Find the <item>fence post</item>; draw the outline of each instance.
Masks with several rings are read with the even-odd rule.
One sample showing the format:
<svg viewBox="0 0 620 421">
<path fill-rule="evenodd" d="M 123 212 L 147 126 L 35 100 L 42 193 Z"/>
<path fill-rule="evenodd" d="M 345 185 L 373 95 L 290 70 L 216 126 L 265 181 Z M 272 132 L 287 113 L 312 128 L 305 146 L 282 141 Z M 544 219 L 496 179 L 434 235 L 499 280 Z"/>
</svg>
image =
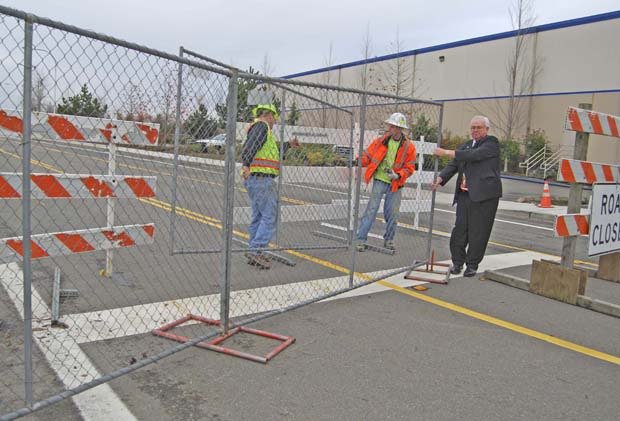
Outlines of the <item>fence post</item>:
<svg viewBox="0 0 620 421">
<path fill-rule="evenodd" d="M 416 184 L 415 191 L 415 202 L 420 203 L 422 196 L 422 187 L 423 181 L 419 175 L 423 171 L 424 165 L 424 154 L 421 146 L 418 156 L 418 180 Z M 414 228 L 417 229 L 419 228 L 420 210 L 414 212 Z M 421 134 L 420 139 L 420 144 L 422 147 L 425 141 L 425 136 Z M 415 141 L 414 139 L 411 140 Z"/>
<path fill-rule="evenodd" d="M 431 211 L 429 217 L 429 223 L 427 243 L 427 250 L 426 261 L 429 262 L 431 258 L 432 250 L 432 234 L 434 223 L 435 206 L 436 194 L 436 190 L 432 190 L 431 197 Z M 443 119 L 444 105 L 442 104 L 440 109 L 439 116 L 437 139 L 437 147 L 441 147 L 442 141 L 442 125 Z M 439 160 L 437 157 L 434 157 L 433 182 L 438 177 Z"/>
<path fill-rule="evenodd" d="M 116 150 L 117 146 L 114 142 L 116 138 L 116 128 L 113 128 L 110 142 L 108 145 L 109 158 L 108 165 L 108 175 L 113 176 L 115 175 L 116 167 Z M 115 198 L 107 198 L 107 224 L 108 228 L 112 228 L 114 226 L 115 214 Z M 111 249 L 106 250 L 106 257 L 105 276 L 111 277 L 113 272 L 113 250 Z"/>
<path fill-rule="evenodd" d="M 354 146 L 354 137 L 355 123 L 354 114 L 351 112 L 350 125 L 349 154 L 347 159 L 348 169 L 347 203 L 347 213 L 348 217 L 347 236 L 348 246 L 354 243 L 355 227 L 353 211 L 354 204 L 353 187 L 353 178 L 354 170 L 353 166 Z"/>
<path fill-rule="evenodd" d="M 232 247 L 232 240 L 234 216 L 234 199 L 236 154 L 235 150 L 236 142 L 237 102 L 238 78 L 238 71 L 233 69 L 229 82 L 227 104 L 226 144 L 225 165 L 225 200 L 222 235 L 223 242 L 221 261 L 220 294 L 220 321 L 224 334 L 228 331 L 229 326 L 230 306 L 230 286 Z"/>
<path fill-rule="evenodd" d="M 180 61 L 178 64 L 177 86 L 176 99 L 175 122 L 174 145 L 173 175 L 172 186 L 171 213 L 169 239 L 170 255 L 174 255 L 174 248 L 176 233 L 176 207 L 177 199 L 178 159 L 181 130 L 181 106 L 182 84 L 182 78 L 183 66 Z M 181 46 L 179 50 L 179 56 L 183 58 L 183 47 Z"/>
<path fill-rule="evenodd" d="M 362 170 L 362 156 L 364 149 L 365 128 L 366 118 L 367 96 L 365 92 L 362 96 L 362 101 L 360 109 L 360 134 L 358 150 L 358 159 L 356 173 L 355 200 L 353 216 L 353 238 L 352 245 L 355 245 L 356 241 L 356 230 L 358 229 L 359 213 L 361 194 Z M 353 287 L 353 281 L 355 269 L 356 252 L 356 248 L 352 246 L 351 259 L 351 267 L 349 277 L 349 287 Z"/>
<path fill-rule="evenodd" d="M 283 161 L 284 163 L 284 142 L 285 124 L 286 126 L 285 118 L 286 96 L 286 91 L 283 90 L 282 94 L 281 109 L 279 125 L 280 126 L 279 153 L 280 158 L 279 169 L 277 203 L 276 223 L 275 230 L 275 242 L 278 246 L 280 244 L 279 239 L 281 216 L 281 202 L 280 198 L 282 193 L 282 182 L 284 176 L 283 172 L 284 168 Z"/>
<path fill-rule="evenodd" d="M 574 263 L 576 247 L 577 237 L 573 236 L 564 237 L 563 242 L 561 258 L 561 264 L 563 267 L 572 268 Z M 567 214 L 580 213 L 582 196 L 582 188 L 581 184 L 575 183 L 571 183 L 567 209 Z M 573 159 L 586 161 L 588 148 L 589 134 L 582 132 L 575 133 L 575 141 Z M 592 110 L 592 104 L 582 103 L 578 107 L 583 109 Z"/>
<path fill-rule="evenodd" d="M 23 174 L 22 197 L 22 222 L 23 256 L 24 334 L 24 371 L 25 401 L 28 408 L 33 406 L 32 342 L 32 306 L 31 263 L 31 185 L 30 181 L 31 167 L 31 141 L 32 91 L 32 60 L 33 38 L 33 23 L 31 15 L 27 15 L 25 21 L 24 58 L 23 112 L 22 170 Z"/>
</svg>

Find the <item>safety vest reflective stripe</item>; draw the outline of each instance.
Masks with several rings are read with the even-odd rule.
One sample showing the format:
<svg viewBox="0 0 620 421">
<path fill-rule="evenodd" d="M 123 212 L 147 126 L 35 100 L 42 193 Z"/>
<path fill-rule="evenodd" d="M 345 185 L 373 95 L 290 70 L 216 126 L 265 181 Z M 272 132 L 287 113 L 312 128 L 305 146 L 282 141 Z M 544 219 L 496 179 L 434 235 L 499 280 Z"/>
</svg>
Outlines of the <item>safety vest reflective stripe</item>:
<svg viewBox="0 0 620 421">
<path fill-rule="evenodd" d="M 276 139 L 269 127 L 268 128 L 267 137 L 261 148 L 256 153 L 250 165 L 250 172 L 257 172 L 274 175 L 275 176 L 279 175 L 280 162 L 279 149 Z M 254 124 L 265 124 L 267 123 L 256 121 Z"/>
<path fill-rule="evenodd" d="M 250 166 L 252 168 L 259 167 L 268 168 L 279 169 L 280 161 L 273 160 L 267 159 L 255 158 L 252 162 Z"/>
</svg>

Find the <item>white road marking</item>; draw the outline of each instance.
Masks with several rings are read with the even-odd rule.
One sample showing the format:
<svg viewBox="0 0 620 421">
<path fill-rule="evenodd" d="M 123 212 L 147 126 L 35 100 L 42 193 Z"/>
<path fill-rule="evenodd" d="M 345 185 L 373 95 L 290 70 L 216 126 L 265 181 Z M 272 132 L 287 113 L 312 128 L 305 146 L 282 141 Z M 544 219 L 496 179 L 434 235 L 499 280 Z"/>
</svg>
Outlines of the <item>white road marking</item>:
<svg viewBox="0 0 620 421">
<path fill-rule="evenodd" d="M 512 253 L 504 253 L 485 256 L 478 269 L 479 275 L 486 270 L 497 270 L 511 267 L 527 265 L 531 264 L 533 260 L 548 259 L 549 255 L 533 252 L 516 252 Z M 386 291 L 391 291 L 391 289 L 378 283 L 374 283 L 355 290 L 353 290 L 329 299 L 338 299 L 371 294 Z M 400 274 L 385 279 L 386 281 L 399 286 L 406 287 L 413 285 L 425 284 L 426 282 L 415 281 L 404 279 L 404 275 Z M 413 272 L 412 275 L 417 275 L 432 279 L 440 280 L 445 279 L 445 275 L 419 272 Z M 448 259 L 438 263 L 451 263 Z M 447 268 L 442 268 L 438 270 L 443 270 Z M 457 277 L 461 276 L 452 276 L 452 278 Z"/>
<path fill-rule="evenodd" d="M 148 333 L 170 321 L 178 319 L 189 313 L 198 314 L 208 318 L 219 319 L 219 293 L 186 298 L 98 311 L 65 315 L 61 320 L 70 327 L 62 332 L 47 329 L 48 333 L 56 335 L 63 334 L 78 344 Z M 303 295 L 306 299 L 323 296 L 348 287 L 349 275 L 335 277 L 231 292 L 231 317 L 238 317 L 285 308 L 299 302 L 299 297 Z M 486 256 L 480 267 L 480 271 L 530 264 L 533 259 L 549 258 L 546 255 L 534 252 L 518 252 L 492 255 Z M 339 299 L 389 290 L 376 283 L 333 297 L 328 300 Z M 420 281 L 405 280 L 401 274 L 387 278 L 388 281 L 403 286 L 411 286 L 425 283 Z M 368 273 L 367 276 L 376 277 L 392 272 L 397 269 L 391 269 Z M 441 280 L 444 275 L 426 274 L 424 276 Z M 354 282 L 359 283 L 365 281 L 356 278 Z"/>
<path fill-rule="evenodd" d="M 509 224 L 523 226 L 538 229 L 550 231 L 554 231 L 554 229 L 552 228 L 545 227 L 529 224 L 522 223 L 500 219 L 496 218 L 495 221 Z M 455 214 L 457 213 L 454 211 L 446 210 L 435 207 L 435 210 L 441 212 Z"/>
<path fill-rule="evenodd" d="M 88 357 L 81 349 L 78 343 L 72 335 L 63 329 L 50 329 L 51 311 L 34 287 L 32 293 L 32 318 L 34 343 L 38 346 L 52 369 L 68 390 L 102 376 Z M 112 419 L 116 421 L 127 421 L 136 419 L 108 384 L 102 384 L 85 392 L 71 397 L 85 421 L 91 420 Z M 20 266 L 16 263 L 0 265 L 0 281 L 23 320 L 23 276 Z"/>
</svg>

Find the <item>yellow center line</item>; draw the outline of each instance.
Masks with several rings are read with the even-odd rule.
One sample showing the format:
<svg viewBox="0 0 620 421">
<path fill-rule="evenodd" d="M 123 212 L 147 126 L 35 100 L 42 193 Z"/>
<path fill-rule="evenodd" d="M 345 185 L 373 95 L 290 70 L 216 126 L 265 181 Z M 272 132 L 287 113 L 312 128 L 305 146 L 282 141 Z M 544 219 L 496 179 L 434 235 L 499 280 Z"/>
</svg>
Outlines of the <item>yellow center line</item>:
<svg viewBox="0 0 620 421">
<path fill-rule="evenodd" d="M 386 281 L 379 281 L 378 283 L 393 290 L 426 302 L 494 325 L 528 336 L 550 343 L 554 345 L 618 365 L 620 365 L 620 357 L 605 353 L 568 341 L 540 332 L 491 316 L 454 304 L 409 290 Z"/>
<path fill-rule="evenodd" d="M 490 244 L 507 249 L 517 251 L 529 252 L 533 252 L 545 255 L 551 257 L 559 259 L 560 256 L 545 252 L 528 249 L 516 246 L 509 245 L 492 241 L 489 241 L 488 245 Z M 398 222 L 398 225 L 414 230 L 427 233 L 429 228 L 420 227 L 422 228 L 416 228 L 412 225 L 405 223 Z M 574 262 L 579 264 L 591 266 L 596 268 L 599 266 L 596 264 L 591 262 L 575 259 Z M 433 229 L 433 234 L 434 234 L 450 238 L 451 234 L 450 233 L 435 229 Z M 377 220 L 383 221 L 383 220 L 377 217 Z"/>
<path fill-rule="evenodd" d="M 51 165 L 45 163 L 41 161 L 35 159 L 31 159 L 30 161 L 33 165 L 41 167 L 55 172 L 62 173 L 63 171 Z M 5 150 L 1 148 L 0 149 L 0 153 L 6 154 L 7 155 L 18 159 L 19 160 L 23 159 L 20 155 L 14 154 Z"/>
<path fill-rule="evenodd" d="M 614 364 L 620 365 L 620 357 L 605 353 L 528 328 L 448 302 L 412 291 L 383 280 L 376 282 L 397 292 L 398 292 L 437 306 L 481 321 L 550 343 L 557 346 Z M 287 253 L 297 257 L 345 274 L 350 274 L 349 269 L 325 260 L 292 250 L 286 250 Z M 176 212 L 181 215 L 193 220 L 222 229 L 218 220 L 177 206 Z M 172 208 L 170 204 L 156 199 L 139 199 L 143 202 L 170 212 Z M 368 281 L 372 279 L 369 275 L 354 271 L 355 276 Z M 234 234 L 246 239 L 250 237 L 246 233 L 234 230 Z M 0 152 L 15 156 L 1 149 Z M 524 251 L 532 251 L 527 249 L 513 248 Z"/>
<path fill-rule="evenodd" d="M 137 166 L 126 164 L 117 164 L 121 167 L 155 173 L 167 176 L 173 176 L 173 174 L 168 172 Z M 214 185 L 219 186 L 223 186 L 222 184 L 218 183 L 196 178 L 184 176 L 178 176 L 179 178 L 194 181 L 200 183 Z M 281 200 L 284 202 L 300 205 L 306 205 L 311 203 L 296 199 L 289 198 L 284 196 Z M 105 162 L 109 162 L 105 159 L 99 158 L 88 155 L 77 153 L 75 153 L 76 156 L 80 156 L 89 158 L 98 161 Z M 240 187 L 238 189 L 243 192 L 248 191 L 244 188 Z M 50 150 L 61 152 L 60 150 L 51 148 L 47 148 Z"/>
<path fill-rule="evenodd" d="M 550 343 L 557 346 L 614 364 L 620 365 L 620 357 L 602 352 L 531 329 L 488 315 L 436 298 L 414 292 L 381 279 L 377 283 L 398 292 L 463 315 L 537 339 Z M 293 250 L 285 250 L 288 254 L 345 274 L 350 274 L 349 269 L 326 260 Z M 221 225 L 212 223 L 214 219 L 198 213 L 181 208 L 177 208 L 177 212 L 198 221 L 221 228 Z M 364 273 L 354 272 L 355 277 L 370 281 L 372 277 Z M 170 205 L 158 200 L 157 206 L 170 210 Z M 247 234 L 234 230 L 233 234 L 247 238 Z M 145 200 L 148 204 L 150 199 Z"/>
</svg>

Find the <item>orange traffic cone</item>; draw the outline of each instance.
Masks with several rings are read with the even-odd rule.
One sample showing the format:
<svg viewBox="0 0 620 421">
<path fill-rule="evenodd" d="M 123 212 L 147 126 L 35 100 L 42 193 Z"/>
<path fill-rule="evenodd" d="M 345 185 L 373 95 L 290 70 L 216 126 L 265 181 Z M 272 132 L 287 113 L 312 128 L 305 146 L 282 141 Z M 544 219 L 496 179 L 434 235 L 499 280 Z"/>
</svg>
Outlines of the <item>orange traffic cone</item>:
<svg viewBox="0 0 620 421">
<path fill-rule="evenodd" d="M 541 208 L 551 208 L 555 207 L 552 204 L 549 186 L 547 179 L 544 182 L 543 192 L 541 197 L 540 202 L 537 206 Z"/>
</svg>

